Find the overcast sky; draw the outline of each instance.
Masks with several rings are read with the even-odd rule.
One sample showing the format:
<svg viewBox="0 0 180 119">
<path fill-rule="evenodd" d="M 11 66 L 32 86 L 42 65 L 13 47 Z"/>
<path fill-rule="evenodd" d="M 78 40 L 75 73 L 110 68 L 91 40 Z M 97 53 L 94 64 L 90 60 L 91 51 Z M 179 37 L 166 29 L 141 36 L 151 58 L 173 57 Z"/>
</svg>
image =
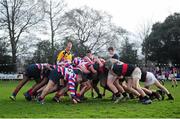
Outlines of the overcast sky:
<svg viewBox="0 0 180 119">
<path fill-rule="evenodd" d="M 83 6 L 85 5 L 95 9 L 98 10 L 104 11 L 110 14 L 113 18 L 113 22 L 118 25 L 121 26 L 129 31 L 133 32 L 133 33 L 137 32 L 137 27 L 138 27 L 146 22 L 150 22 L 153 23 L 157 21 L 162 21 L 169 15 L 175 12 L 180 12 L 180 0 L 65 0 L 66 3 L 67 1 L 68 6 L 71 10 L 73 8 L 78 8 Z"/>
</svg>

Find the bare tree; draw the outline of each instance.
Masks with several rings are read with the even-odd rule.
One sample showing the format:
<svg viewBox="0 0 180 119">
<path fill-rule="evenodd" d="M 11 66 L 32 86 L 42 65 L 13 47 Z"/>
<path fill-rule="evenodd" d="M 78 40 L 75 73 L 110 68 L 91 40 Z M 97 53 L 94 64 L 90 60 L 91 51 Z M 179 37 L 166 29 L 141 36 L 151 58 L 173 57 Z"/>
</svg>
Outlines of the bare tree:
<svg viewBox="0 0 180 119">
<path fill-rule="evenodd" d="M 122 43 L 126 37 L 127 38 L 130 34 L 130 33 L 124 29 L 120 27 L 115 25 L 111 25 L 110 30 L 111 28 L 110 36 L 111 40 L 109 44 L 108 43 L 107 47 L 111 46 L 115 48 L 115 50 L 116 48 L 118 52 L 121 48 L 122 44 Z"/>
<path fill-rule="evenodd" d="M 42 10 L 40 6 L 41 2 L 34 3 L 34 1 L 24 0 L 0 0 L 0 27 L 2 27 L 8 32 L 9 40 L 11 45 L 12 59 L 12 63 L 16 63 L 17 56 L 18 46 L 19 41 L 24 39 L 21 39 L 22 34 L 28 31 L 29 29 L 30 28 L 40 22 L 43 18 Z"/>
<path fill-rule="evenodd" d="M 75 37 L 73 38 L 78 41 L 80 45 L 89 50 L 93 50 L 96 52 L 97 52 L 110 42 L 112 39 L 110 32 L 111 34 L 111 16 L 106 13 L 95 10 L 92 9 L 87 7 L 85 7 L 78 9 L 74 9 L 70 11 L 65 14 L 65 19 L 67 27 L 69 30 L 68 32 L 73 34 L 69 34 Z"/>
<path fill-rule="evenodd" d="M 120 27 L 118 27 L 112 24 L 111 20 L 111 16 L 104 12 L 99 11 L 89 8 L 85 6 L 85 7 L 78 9 L 74 9 L 70 11 L 65 14 L 65 19 L 67 27 L 69 33 L 73 33 L 69 35 L 72 36 L 74 36 L 74 39 L 78 41 L 77 42 L 87 50 L 92 50 L 96 53 L 97 53 L 103 49 L 106 48 L 105 46 L 112 42 L 116 40 L 123 34 L 124 34 L 125 30 L 124 30 Z"/>
<path fill-rule="evenodd" d="M 49 1 L 45 1 L 44 7 L 45 17 L 45 22 L 49 25 L 45 27 L 48 27 L 50 29 L 50 33 L 51 45 L 52 53 L 54 53 L 54 44 L 57 40 L 57 36 L 60 34 L 59 31 L 61 29 L 63 31 L 61 28 L 62 28 L 64 24 L 63 24 L 64 22 L 63 17 L 65 10 L 66 6 L 66 2 L 65 4 L 64 0 L 57 0 L 59 1 L 53 0 L 47 0 Z"/>
<path fill-rule="evenodd" d="M 144 22 L 143 24 L 139 25 L 138 30 L 138 37 L 142 40 L 142 44 L 147 43 L 145 41 L 148 37 L 150 35 L 152 26 L 152 22 L 148 21 L 149 22 Z M 146 47 L 142 47 L 143 54 L 145 55 L 145 63 L 147 66 L 147 57 L 148 51 Z M 145 44 L 144 46 L 146 46 Z"/>
</svg>

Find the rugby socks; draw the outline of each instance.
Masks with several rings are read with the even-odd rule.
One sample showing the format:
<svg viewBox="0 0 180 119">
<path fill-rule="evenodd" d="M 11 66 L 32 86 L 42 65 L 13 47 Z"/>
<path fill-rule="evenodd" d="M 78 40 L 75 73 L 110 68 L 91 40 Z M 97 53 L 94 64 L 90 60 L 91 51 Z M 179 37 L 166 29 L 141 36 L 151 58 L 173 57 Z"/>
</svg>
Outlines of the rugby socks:
<svg viewBox="0 0 180 119">
<path fill-rule="evenodd" d="M 118 92 L 114 94 L 116 97 L 120 97 L 121 96 L 119 92 Z"/>
<path fill-rule="evenodd" d="M 143 96 L 139 96 L 139 100 L 141 101 L 143 100 L 147 100 L 150 99 L 146 96 L 142 97 Z"/>
<path fill-rule="evenodd" d="M 76 92 L 76 96 L 78 97 L 82 97 L 81 96 L 80 94 Z"/>
<path fill-rule="evenodd" d="M 128 93 L 124 92 L 121 94 L 125 97 L 127 97 L 127 94 Z"/>
<path fill-rule="evenodd" d="M 15 89 L 12 94 L 15 98 L 16 96 L 19 91 L 19 89 Z"/>
<path fill-rule="evenodd" d="M 152 92 L 151 94 L 147 94 L 151 100 L 155 99 L 154 93 Z"/>
<path fill-rule="evenodd" d="M 171 94 L 167 94 L 169 100 L 174 100 L 173 96 Z"/>
<path fill-rule="evenodd" d="M 151 104 L 152 102 L 150 98 L 149 100 L 149 97 L 147 95 L 143 97 L 141 96 L 138 97 L 140 98 L 139 101 L 140 102 L 143 104 Z"/>
<path fill-rule="evenodd" d="M 161 100 L 164 100 L 165 96 L 165 92 L 162 90 L 157 90 L 156 92 L 160 94 L 161 96 Z"/>
<path fill-rule="evenodd" d="M 150 99 L 146 96 L 142 97 L 145 99 Z"/>
<path fill-rule="evenodd" d="M 12 95 L 12 96 L 16 97 L 17 93 L 13 92 Z"/>
<path fill-rule="evenodd" d="M 55 97 L 59 98 L 61 95 L 60 96 L 57 92 L 55 95 Z"/>
<path fill-rule="evenodd" d="M 94 92 L 92 90 L 91 95 L 91 97 L 94 98 Z"/>
<path fill-rule="evenodd" d="M 178 87 L 177 83 L 174 87 L 174 85 L 172 85 L 172 88 L 177 87 Z"/>
<path fill-rule="evenodd" d="M 160 94 L 159 94 L 156 92 L 152 92 L 152 94 L 148 95 L 150 98 L 152 100 L 156 98 L 156 99 L 160 100 Z"/>
<path fill-rule="evenodd" d="M 32 88 L 27 91 L 32 97 L 33 93 L 32 90 L 34 90 Z"/>
<path fill-rule="evenodd" d="M 139 99 L 140 101 L 144 99 L 143 98 L 142 96 L 139 96 Z"/>
<path fill-rule="evenodd" d="M 96 98 L 102 98 L 102 94 L 98 94 L 98 97 Z"/>
<path fill-rule="evenodd" d="M 134 99 L 135 98 L 133 94 L 131 93 L 129 93 L 129 95 L 130 99 Z"/>
<path fill-rule="evenodd" d="M 42 102 L 41 101 L 45 98 L 40 97 L 39 96 L 38 101 Z"/>
<path fill-rule="evenodd" d="M 113 93 L 111 89 L 106 85 L 104 88 Z"/>
</svg>

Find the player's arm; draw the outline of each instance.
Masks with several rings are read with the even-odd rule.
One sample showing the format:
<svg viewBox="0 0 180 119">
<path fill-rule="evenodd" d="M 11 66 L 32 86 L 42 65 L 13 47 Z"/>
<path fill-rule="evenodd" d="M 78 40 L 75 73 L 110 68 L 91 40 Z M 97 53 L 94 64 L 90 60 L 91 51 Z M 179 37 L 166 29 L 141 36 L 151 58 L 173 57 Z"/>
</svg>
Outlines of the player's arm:
<svg viewBox="0 0 180 119">
<path fill-rule="evenodd" d="M 60 66 L 64 66 L 65 64 L 63 61 L 61 62 L 57 62 L 57 65 Z"/>
<path fill-rule="evenodd" d="M 94 64 L 94 63 L 89 57 L 85 56 L 84 59 L 86 61 L 92 64 Z"/>
<path fill-rule="evenodd" d="M 103 58 L 99 58 L 100 61 L 104 63 L 106 62 Z"/>
<path fill-rule="evenodd" d="M 95 57 L 95 62 L 97 62 L 101 68 L 102 66 L 103 68 L 103 64 L 98 57 Z"/>
<path fill-rule="evenodd" d="M 96 73 L 98 72 L 94 69 L 93 65 L 90 65 L 89 68 L 90 71 L 95 74 Z"/>
<path fill-rule="evenodd" d="M 81 65 L 76 66 L 79 67 L 82 71 L 82 72 L 86 74 L 90 73 L 90 71 L 83 66 Z"/>
</svg>

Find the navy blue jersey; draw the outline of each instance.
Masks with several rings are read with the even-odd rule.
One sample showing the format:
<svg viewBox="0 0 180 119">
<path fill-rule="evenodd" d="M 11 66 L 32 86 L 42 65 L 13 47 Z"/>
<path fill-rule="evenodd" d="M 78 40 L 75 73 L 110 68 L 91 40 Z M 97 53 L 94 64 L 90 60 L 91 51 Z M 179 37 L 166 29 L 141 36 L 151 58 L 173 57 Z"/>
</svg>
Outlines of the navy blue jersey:
<svg viewBox="0 0 180 119">
<path fill-rule="evenodd" d="M 114 64 L 112 69 L 115 74 L 119 76 L 123 75 L 124 76 L 131 76 L 131 75 L 135 68 L 133 65 L 125 64 Z M 127 65 L 127 69 L 124 68 L 125 65 Z M 124 71 L 124 75 L 123 73 Z"/>
<path fill-rule="evenodd" d="M 118 60 L 119 60 L 119 56 L 116 54 L 115 54 L 111 57 Z"/>
</svg>

